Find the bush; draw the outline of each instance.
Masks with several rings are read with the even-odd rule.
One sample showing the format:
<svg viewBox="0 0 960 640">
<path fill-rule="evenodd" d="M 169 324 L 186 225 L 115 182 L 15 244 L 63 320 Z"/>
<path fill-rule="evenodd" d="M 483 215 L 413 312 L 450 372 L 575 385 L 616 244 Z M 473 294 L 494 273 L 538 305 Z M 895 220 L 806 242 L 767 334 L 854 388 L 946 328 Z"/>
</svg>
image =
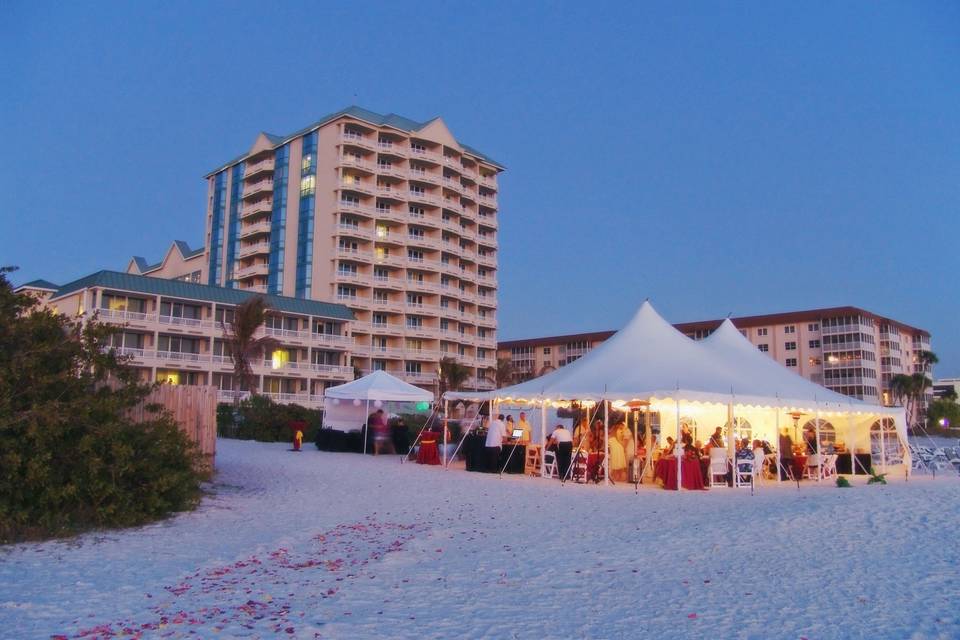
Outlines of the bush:
<svg viewBox="0 0 960 640">
<path fill-rule="evenodd" d="M 94 317 L 83 325 L 41 308 L 33 297 L 13 293 L 4 271 L 0 269 L 0 514 L 0 543 L 68 534 L 91 528 L 137 525 L 195 506 L 200 496 L 201 460 L 194 446 L 167 413 L 153 413 L 151 418 L 138 424 L 127 417 L 127 411 L 141 402 L 154 386 L 138 382 L 135 373 L 105 345 L 115 329 L 98 323 Z"/>
<path fill-rule="evenodd" d="M 842 476 L 837 476 L 836 481 L 836 486 L 839 488 L 850 488 L 851 485 L 848 479 Z"/>
<path fill-rule="evenodd" d="M 289 426 L 291 421 L 302 421 L 306 423 L 303 438 L 305 442 L 313 441 L 322 423 L 323 411 L 308 408 L 294 404 L 280 404 L 263 395 L 255 395 L 241 401 L 236 407 L 231 404 L 222 404 L 218 406 L 217 418 L 218 432 L 219 436 L 266 442 L 292 442 L 293 433 Z"/>
</svg>

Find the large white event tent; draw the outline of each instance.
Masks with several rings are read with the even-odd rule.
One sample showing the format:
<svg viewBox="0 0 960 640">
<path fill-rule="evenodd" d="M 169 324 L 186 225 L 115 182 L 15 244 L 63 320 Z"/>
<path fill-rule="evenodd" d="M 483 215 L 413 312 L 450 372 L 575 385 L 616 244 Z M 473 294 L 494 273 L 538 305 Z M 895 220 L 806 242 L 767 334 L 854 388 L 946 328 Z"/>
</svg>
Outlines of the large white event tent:
<svg viewBox="0 0 960 640">
<path fill-rule="evenodd" d="M 878 450 L 882 453 L 880 464 L 885 471 L 888 457 L 881 449 L 895 445 L 899 451 L 889 459 L 901 460 L 907 451 L 905 411 L 899 407 L 882 407 L 833 392 L 798 375 L 760 352 L 727 320 L 707 339 L 695 342 L 669 325 L 646 300 L 625 327 L 581 358 L 546 375 L 488 393 L 484 398 L 496 403 L 527 406 L 549 404 L 560 407 L 572 402 L 610 402 L 615 409 L 631 403 L 647 403 L 651 411 L 659 412 L 662 430 L 673 421 L 679 439 L 681 420 L 719 426 L 726 424 L 731 445 L 734 426 L 745 420 L 752 424 L 751 437 L 776 442 L 781 427 L 791 425 L 791 417 L 804 416 L 818 426 L 828 422 L 852 452 Z M 483 394 L 447 394 L 446 398 L 480 398 Z M 547 426 L 541 421 L 541 438 Z"/>
<path fill-rule="evenodd" d="M 370 412 L 370 404 L 373 403 L 378 408 L 385 402 L 433 402 L 434 397 L 431 392 L 405 382 L 384 371 L 378 370 L 351 382 L 328 388 L 324 391 L 324 398 L 342 404 L 343 401 L 351 401 L 354 407 L 365 406 L 365 411 L 362 418 L 364 425 Z M 330 405 L 324 413 L 324 426 L 334 426 L 336 411 Z M 366 449 L 366 438 L 364 438 L 364 452 Z M 343 405 L 345 409 L 351 405 Z"/>
</svg>

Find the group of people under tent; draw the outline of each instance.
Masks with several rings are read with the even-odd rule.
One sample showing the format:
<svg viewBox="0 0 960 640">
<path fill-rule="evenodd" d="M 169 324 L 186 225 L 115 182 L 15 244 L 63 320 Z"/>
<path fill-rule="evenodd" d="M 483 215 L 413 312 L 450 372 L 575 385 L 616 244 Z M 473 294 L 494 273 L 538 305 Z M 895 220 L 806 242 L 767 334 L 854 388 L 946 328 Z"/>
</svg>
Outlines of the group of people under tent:
<svg viewBox="0 0 960 640">
<path fill-rule="evenodd" d="M 572 433 L 562 424 L 557 424 L 547 440 L 547 450 L 555 450 L 559 477 L 566 479 L 574 452 L 603 454 L 609 445 L 609 475 L 613 482 L 635 480 L 634 474 L 642 473 L 646 452 L 642 434 L 637 438 L 621 419 L 610 426 L 607 443 L 604 439 L 604 424 L 599 418 L 591 424 L 583 417 Z M 695 439 L 689 426 L 682 423 L 679 447 L 672 436 L 665 436 L 662 446 L 652 446 L 652 462 L 666 456 L 675 456 L 679 452 L 686 457 L 699 460 L 704 482 L 709 483 L 711 449 L 718 448 L 725 451 L 727 446 L 722 427 L 717 426 L 706 444 Z M 804 432 L 802 443 L 795 444 L 786 427 L 779 434 L 780 478 L 788 480 L 795 456 L 808 456 L 821 453 L 815 429 L 811 427 Z M 744 438 L 734 439 L 734 458 L 738 461 L 756 460 L 758 465 L 770 461 L 763 469 L 775 478 L 776 450 L 767 440 Z M 842 445 L 829 444 L 824 447 L 830 453 L 843 451 Z M 635 466 L 630 464 L 634 459 L 640 462 Z"/>
</svg>

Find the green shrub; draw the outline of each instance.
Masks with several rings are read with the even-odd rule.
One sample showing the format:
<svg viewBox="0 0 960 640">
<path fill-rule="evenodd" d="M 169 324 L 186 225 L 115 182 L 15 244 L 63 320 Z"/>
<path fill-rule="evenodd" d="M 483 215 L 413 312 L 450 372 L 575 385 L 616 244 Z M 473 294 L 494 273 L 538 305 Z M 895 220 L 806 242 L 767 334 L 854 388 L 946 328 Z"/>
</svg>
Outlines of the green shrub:
<svg viewBox="0 0 960 640">
<path fill-rule="evenodd" d="M 870 477 L 868 480 L 867 484 L 880 484 L 885 485 L 887 484 L 886 477 L 887 473 L 877 473 L 871 466 L 870 473 Z"/>
<path fill-rule="evenodd" d="M 0 514 L 0 542 L 68 534 L 95 527 L 129 526 L 144 523 L 193 506 L 200 497 L 201 461 L 196 449 L 168 414 L 154 411 L 146 422 L 136 423 L 126 416 L 129 409 L 139 404 L 154 386 L 138 382 L 135 372 L 106 348 L 108 337 L 117 330 L 91 319 L 83 325 L 41 308 L 32 297 L 13 293 L 4 269 L 0 269 Z"/>
<path fill-rule="evenodd" d="M 842 476 L 837 476 L 836 481 L 836 486 L 839 488 L 850 488 L 851 485 L 848 479 Z"/>
<path fill-rule="evenodd" d="M 292 421 L 305 421 L 304 442 L 315 441 L 317 430 L 321 427 L 323 414 L 320 410 L 311 409 L 295 404 L 280 404 L 263 395 L 255 395 L 241 401 L 236 407 L 231 404 L 221 404 L 218 408 L 218 436 L 266 442 L 292 442 L 293 433 L 289 426 Z"/>
</svg>

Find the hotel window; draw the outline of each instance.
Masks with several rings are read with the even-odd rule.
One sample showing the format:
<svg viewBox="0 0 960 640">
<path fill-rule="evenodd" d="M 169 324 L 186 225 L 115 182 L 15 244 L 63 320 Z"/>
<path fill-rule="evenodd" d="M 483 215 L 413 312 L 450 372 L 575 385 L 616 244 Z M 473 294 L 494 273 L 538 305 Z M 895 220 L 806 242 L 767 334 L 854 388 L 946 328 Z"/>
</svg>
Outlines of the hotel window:
<svg viewBox="0 0 960 640">
<path fill-rule="evenodd" d="M 376 227 L 376 232 L 377 238 L 381 239 L 385 239 L 389 237 L 389 228 L 387 225 L 378 223 Z"/>
<path fill-rule="evenodd" d="M 345 276 L 356 276 L 358 273 L 357 266 L 354 264 L 347 264 L 341 263 L 338 268 L 338 275 Z"/>
<path fill-rule="evenodd" d="M 819 331 L 819 324 L 817 323 L 812 323 L 808 324 L 808 331 L 811 332 L 815 332 Z"/>
<path fill-rule="evenodd" d="M 381 359 L 377 359 L 372 361 L 372 367 L 374 371 L 386 371 L 386 361 Z"/>
<path fill-rule="evenodd" d="M 386 314 L 380 313 L 374 313 L 372 316 L 372 324 L 376 326 L 387 326 L 387 318 Z"/>
<path fill-rule="evenodd" d="M 758 328 L 757 331 L 757 336 L 759 337 L 768 335 L 768 329 L 766 328 Z"/>
<path fill-rule="evenodd" d="M 412 217 L 423 218 L 425 214 L 425 209 L 421 207 L 410 205 L 409 208 L 409 212 Z"/>
<path fill-rule="evenodd" d="M 795 358 L 787 358 L 786 361 L 786 366 L 789 367 L 796 367 L 797 365 L 797 359 Z"/>
<path fill-rule="evenodd" d="M 424 255 L 422 251 L 412 249 L 408 249 L 407 256 L 410 261 L 417 262 L 423 262 L 424 258 Z"/>
<path fill-rule="evenodd" d="M 817 366 L 822 364 L 822 362 L 821 358 L 814 357 L 810 357 L 809 359 L 808 357 L 808 363 L 812 366 Z"/>
<path fill-rule="evenodd" d="M 793 325 L 789 325 L 784 327 L 784 333 L 787 334 L 791 334 L 795 333 L 796 329 L 797 328 Z"/>
<path fill-rule="evenodd" d="M 769 348 L 768 344 L 761 344 L 757 346 L 759 350 L 760 351 L 765 353 L 769 351 Z"/>
<path fill-rule="evenodd" d="M 817 340 L 810 340 L 808 344 L 810 349 L 811 348 L 820 348 L 821 344 L 819 339 L 815 339 Z"/>
<path fill-rule="evenodd" d="M 218 307 L 215 312 L 214 316 L 215 320 L 218 324 L 227 324 L 233 322 L 234 316 L 234 309 L 226 309 Z"/>
<path fill-rule="evenodd" d="M 359 206 L 360 202 L 359 196 L 354 195 L 350 194 L 341 194 L 341 204 Z"/>
<path fill-rule="evenodd" d="M 411 227 L 408 229 L 408 233 L 411 238 L 422 240 L 425 236 L 424 230 L 421 228 L 415 227 Z"/>
<path fill-rule="evenodd" d="M 544 347 L 543 350 L 543 355 L 551 355 L 551 347 Z"/>
<path fill-rule="evenodd" d="M 373 294 L 373 298 L 374 302 L 381 303 L 387 303 L 389 298 L 388 293 L 380 290 L 375 290 Z"/>
<path fill-rule="evenodd" d="M 422 317 L 416 316 L 408 316 L 406 319 L 406 326 L 413 328 L 422 328 L 423 324 L 423 320 Z"/>
<path fill-rule="evenodd" d="M 405 364 L 405 372 L 408 374 L 422 374 L 421 366 L 421 362 L 411 362 L 407 361 Z"/>
<path fill-rule="evenodd" d="M 343 285 L 338 285 L 337 290 L 337 298 L 356 298 L 356 289 L 357 288 Z"/>
<path fill-rule="evenodd" d="M 389 273 L 386 269 L 379 267 L 374 267 L 374 277 L 376 280 L 385 281 L 389 279 Z"/>
<path fill-rule="evenodd" d="M 797 349 L 797 343 L 795 342 L 786 342 L 785 345 L 785 350 L 789 350 L 788 351 Z"/>
<path fill-rule="evenodd" d="M 445 331 L 449 329 L 449 322 L 448 320 L 444 318 L 445 319 L 440 319 L 439 327 L 441 331 Z"/>
</svg>

